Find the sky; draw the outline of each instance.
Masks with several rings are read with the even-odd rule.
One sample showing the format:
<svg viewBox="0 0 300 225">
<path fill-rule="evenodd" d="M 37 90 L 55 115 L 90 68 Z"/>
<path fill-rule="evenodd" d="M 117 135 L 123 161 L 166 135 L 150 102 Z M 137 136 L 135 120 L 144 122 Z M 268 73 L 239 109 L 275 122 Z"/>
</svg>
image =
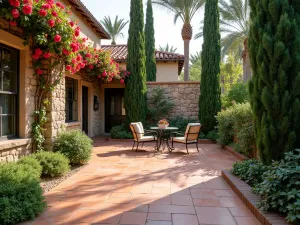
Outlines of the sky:
<svg viewBox="0 0 300 225">
<path fill-rule="evenodd" d="M 180 20 L 178 20 L 175 26 L 173 21 L 174 15 L 168 11 L 157 6 L 153 4 L 154 23 L 156 47 L 157 49 L 160 45 L 164 47 L 167 43 L 177 48 L 177 52 L 183 54 L 184 52 L 183 41 L 181 37 L 181 29 L 184 23 Z M 95 17 L 96 19 L 101 20 L 105 16 L 110 16 L 113 20 L 118 14 L 119 18 L 124 18 L 125 20 L 129 20 L 130 6 L 130 0 L 110 0 L 106 1 L 102 0 L 82 0 L 82 1 Z M 192 25 L 194 34 L 199 32 L 200 22 L 203 19 L 204 9 L 200 9 L 195 16 L 192 21 Z M 202 40 L 198 39 L 199 40 L 191 40 L 190 47 L 190 53 L 195 54 L 196 52 L 201 51 L 202 45 Z M 117 41 L 117 44 L 126 44 L 128 37 L 128 32 L 129 24 L 123 29 L 124 38 L 120 37 Z M 110 40 L 102 40 L 101 43 L 103 45 L 112 43 Z M 144 1 L 144 15 L 146 12 L 146 0 L 142 0 Z"/>
</svg>

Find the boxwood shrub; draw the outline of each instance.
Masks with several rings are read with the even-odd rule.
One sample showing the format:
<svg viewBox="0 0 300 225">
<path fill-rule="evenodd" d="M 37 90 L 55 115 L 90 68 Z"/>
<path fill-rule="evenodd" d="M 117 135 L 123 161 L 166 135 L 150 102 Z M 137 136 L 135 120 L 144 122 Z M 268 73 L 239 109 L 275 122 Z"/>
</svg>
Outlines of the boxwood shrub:
<svg viewBox="0 0 300 225">
<path fill-rule="evenodd" d="M 124 124 L 116 126 L 115 126 L 111 128 L 110 133 L 111 138 L 116 139 L 132 139 L 133 137 L 132 133 L 131 132 L 130 130 L 129 132 L 129 127 L 127 130 Z"/>
<path fill-rule="evenodd" d="M 55 140 L 53 148 L 54 152 L 59 152 L 66 156 L 70 161 L 71 164 L 76 164 L 78 165 L 86 163 L 91 157 L 92 149 L 93 145 L 92 144 L 92 140 L 80 130 L 70 130 L 72 131 L 67 131 L 61 132 Z"/>
<path fill-rule="evenodd" d="M 45 151 L 43 151 L 30 155 L 39 162 L 42 168 L 42 176 L 45 177 L 57 177 L 61 176 L 65 174 L 69 171 L 69 161 L 67 157 L 60 153 L 57 153 Z"/>
<path fill-rule="evenodd" d="M 26 165 L 31 167 L 33 168 L 32 173 L 34 173 L 34 175 L 38 178 L 40 178 L 42 173 L 42 167 L 37 159 L 36 159 L 31 156 L 24 156 L 26 157 L 22 157 L 17 163 L 22 165 Z"/>
<path fill-rule="evenodd" d="M 39 178 L 37 175 L 36 169 L 26 163 L 9 163 L 5 164 L 0 164 L 0 224 L 7 225 L 14 224 L 31 219 L 34 219 L 38 214 L 42 213 L 46 206 L 43 195 L 42 194 L 42 190 L 39 184 Z"/>
</svg>

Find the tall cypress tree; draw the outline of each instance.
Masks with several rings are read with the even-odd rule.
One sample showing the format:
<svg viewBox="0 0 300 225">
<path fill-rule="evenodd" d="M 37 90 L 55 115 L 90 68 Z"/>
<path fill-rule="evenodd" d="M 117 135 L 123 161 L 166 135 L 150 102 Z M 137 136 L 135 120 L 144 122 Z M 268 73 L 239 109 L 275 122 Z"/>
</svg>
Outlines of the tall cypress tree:
<svg viewBox="0 0 300 225">
<path fill-rule="evenodd" d="M 200 87 L 199 110 L 199 120 L 202 125 L 202 131 L 206 133 L 214 129 L 216 125 L 216 121 L 215 117 L 221 109 L 221 103 L 220 96 L 221 92 L 220 83 L 220 70 L 221 52 L 220 41 L 219 18 L 219 13 L 218 0 L 210 0 L 206 2 L 205 9 L 205 13 L 203 35 L 204 40 L 202 48 L 202 62 L 201 83 Z"/>
<path fill-rule="evenodd" d="M 155 38 L 154 33 L 155 35 L 154 26 L 154 22 L 152 4 L 151 0 L 148 0 L 147 5 L 146 17 L 145 32 L 145 38 L 146 58 L 146 65 L 147 81 L 156 81 L 156 68 L 155 49 Z"/>
<path fill-rule="evenodd" d="M 268 164 L 273 160 L 278 160 L 282 158 L 284 153 L 300 146 L 300 103 L 299 99 L 300 95 L 300 42 L 299 17 L 300 9 L 298 0 L 250 0 L 251 14 L 251 21 L 250 34 L 248 42 L 251 64 L 253 71 L 253 77 L 249 85 L 252 108 L 255 122 L 254 127 L 257 147 L 260 153 L 260 157 L 263 162 Z"/>
<path fill-rule="evenodd" d="M 145 49 L 144 26 L 144 21 L 143 4 L 142 0 L 131 0 L 129 34 L 128 45 L 127 69 L 130 73 L 126 86 L 124 100 L 126 112 L 126 121 L 128 125 L 131 122 L 135 122 L 139 121 L 144 122 L 146 118 L 147 107 L 146 102 L 146 82 Z"/>
</svg>

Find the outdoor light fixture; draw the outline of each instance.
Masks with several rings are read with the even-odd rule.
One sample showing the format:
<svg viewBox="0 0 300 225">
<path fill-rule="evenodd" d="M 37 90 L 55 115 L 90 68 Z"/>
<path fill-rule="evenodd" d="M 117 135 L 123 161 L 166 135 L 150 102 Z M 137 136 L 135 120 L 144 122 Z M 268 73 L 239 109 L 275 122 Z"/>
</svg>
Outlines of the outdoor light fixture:
<svg viewBox="0 0 300 225">
<path fill-rule="evenodd" d="M 100 104 L 98 99 L 97 96 L 94 96 L 94 109 L 95 111 L 99 110 Z"/>
</svg>

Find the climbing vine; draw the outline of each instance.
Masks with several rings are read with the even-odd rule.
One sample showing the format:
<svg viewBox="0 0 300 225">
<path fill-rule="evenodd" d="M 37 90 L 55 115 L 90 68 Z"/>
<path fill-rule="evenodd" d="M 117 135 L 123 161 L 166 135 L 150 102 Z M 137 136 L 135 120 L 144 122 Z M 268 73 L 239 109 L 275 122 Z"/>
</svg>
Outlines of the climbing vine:
<svg viewBox="0 0 300 225">
<path fill-rule="evenodd" d="M 71 12 L 70 7 L 65 7 L 62 3 L 51 0 L 6 0 L 0 4 L 0 16 L 8 20 L 11 26 L 15 26 L 22 29 L 22 36 L 24 39 L 24 45 L 30 45 L 32 60 L 32 65 L 37 82 L 35 97 L 35 102 L 34 121 L 32 125 L 32 134 L 34 142 L 34 151 L 42 150 L 45 140 L 44 131 L 44 125 L 48 122 L 47 113 L 47 108 L 50 104 L 49 98 L 52 92 L 61 81 L 64 71 L 74 74 L 79 72 L 84 72 L 91 76 L 97 77 L 104 82 L 110 82 L 118 80 L 120 83 L 124 83 L 126 78 L 130 73 L 126 71 L 120 72 L 118 64 L 111 59 L 110 53 L 91 47 L 89 39 L 81 36 L 80 28 L 76 22 L 69 19 Z"/>
</svg>

